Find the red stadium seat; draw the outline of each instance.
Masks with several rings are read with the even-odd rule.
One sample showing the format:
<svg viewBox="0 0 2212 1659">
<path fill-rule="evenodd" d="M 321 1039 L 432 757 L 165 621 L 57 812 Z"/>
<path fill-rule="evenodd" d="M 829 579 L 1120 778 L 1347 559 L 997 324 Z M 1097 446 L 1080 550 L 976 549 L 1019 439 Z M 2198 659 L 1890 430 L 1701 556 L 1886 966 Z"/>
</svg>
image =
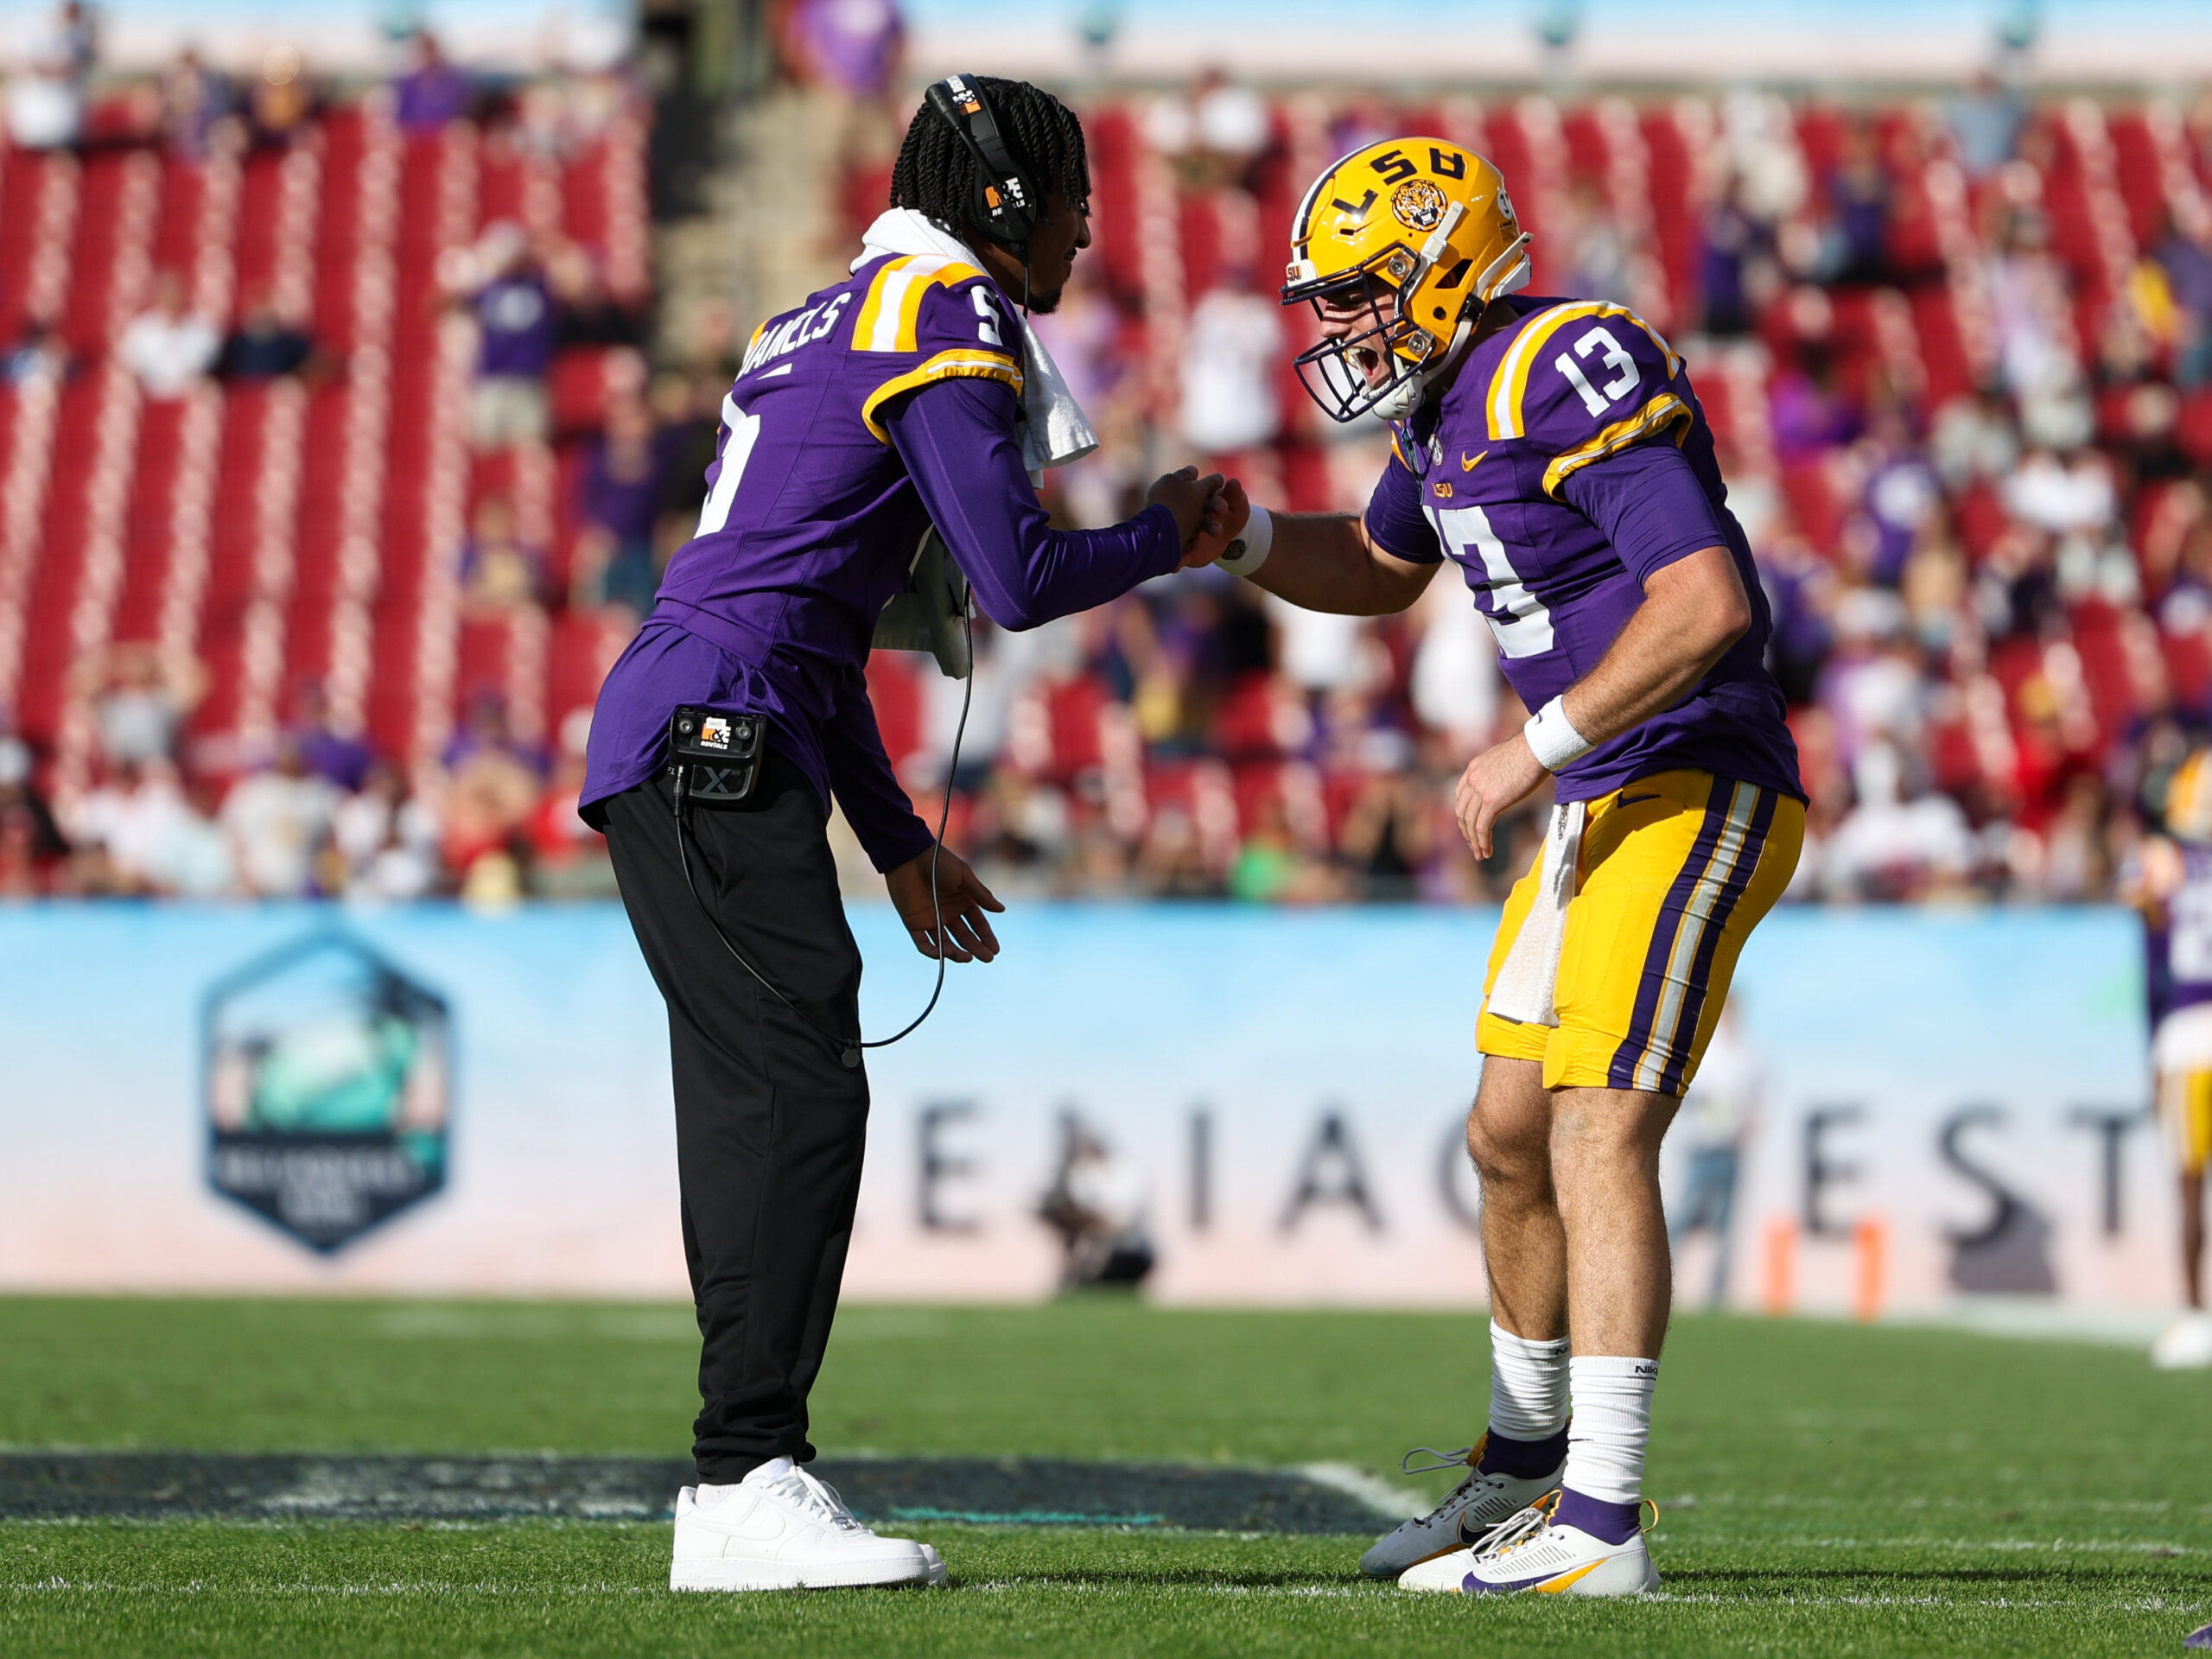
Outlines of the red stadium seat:
<svg viewBox="0 0 2212 1659">
<path fill-rule="evenodd" d="M 2189 393 L 2183 399 L 2177 429 L 2177 442 L 2185 454 L 2198 465 L 2212 465 L 2212 387 L 2203 387 Z"/>
<path fill-rule="evenodd" d="M 1954 500 L 1953 518 L 1967 551 L 1976 562 L 1987 555 L 2008 526 L 2011 520 L 1994 487 L 1986 482 L 1972 485 Z"/>
<path fill-rule="evenodd" d="M 2177 705 L 2202 719 L 2212 709 L 2212 639 L 2203 628 L 2181 632 L 2161 632 L 2159 642 Z"/>
<path fill-rule="evenodd" d="M 625 348 L 571 347 L 557 354 L 548 381 L 554 430 L 566 437 L 598 429 L 604 420 L 607 400 L 617 389 L 639 390 L 635 353 Z"/>
<path fill-rule="evenodd" d="M 1048 718 L 1053 758 L 1052 778 L 1065 783 L 1102 765 L 1103 755 L 1100 721 L 1109 696 L 1097 675 L 1086 672 L 1047 683 L 1043 689 Z"/>
<path fill-rule="evenodd" d="M 933 673 L 936 668 L 917 653 L 891 651 L 871 652 L 866 669 L 871 702 L 886 750 L 895 773 L 905 779 L 910 760 L 923 747 L 925 738 L 925 714 L 921 672 L 925 669 Z"/>
</svg>

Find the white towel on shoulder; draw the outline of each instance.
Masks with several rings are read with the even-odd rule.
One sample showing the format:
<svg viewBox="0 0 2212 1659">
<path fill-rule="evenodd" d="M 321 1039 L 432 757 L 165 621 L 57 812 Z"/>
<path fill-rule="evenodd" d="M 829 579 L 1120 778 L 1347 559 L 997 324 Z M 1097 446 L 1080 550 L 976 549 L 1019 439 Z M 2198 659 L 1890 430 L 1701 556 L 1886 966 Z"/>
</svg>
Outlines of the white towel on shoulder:
<svg viewBox="0 0 2212 1659">
<path fill-rule="evenodd" d="M 1586 804 L 1554 804 L 1540 856 L 1538 891 L 1492 988 L 1485 1007 L 1492 1015 L 1519 1023 L 1556 1028 L 1555 986 L 1561 955 L 1567 910 L 1576 892 Z"/>
<path fill-rule="evenodd" d="M 1046 467 L 1066 465 L 1096 449 L 1100 441 L 1026 315 L 1017 315 L 1023 334 L 1023 419 L 1020 433 L 1024 462 L 1036 482 Z M 982 262 L 969 247 L 942 226 L 915 210 L 894 208 L 880 214 L 865 232 L 863 250 L 850 269 L 884 256 L 936 255 L 982 269 Z"/>
</svg>

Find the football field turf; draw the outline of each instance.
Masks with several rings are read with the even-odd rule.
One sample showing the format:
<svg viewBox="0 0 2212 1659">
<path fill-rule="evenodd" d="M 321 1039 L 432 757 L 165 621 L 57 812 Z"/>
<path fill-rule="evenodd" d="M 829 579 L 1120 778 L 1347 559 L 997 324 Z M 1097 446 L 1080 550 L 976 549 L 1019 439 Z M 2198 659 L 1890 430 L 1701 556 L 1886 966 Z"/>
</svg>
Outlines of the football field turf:
<svg viewBox="0 0 2212 1659">
<path fill-rule="evenodd" d="M 1414 1597 L 1356 1577 L 1363 1538 L 1047 1527 L 918 1526 L 951 1564 L 948 1590 L 677 1598 L 667 1593 L 664 1522 L 0 1520 L 0 1655 L 1160 1654 L 2159 1653 L 2212 1618 L 2212 1376 L 2154 1374 L 2139 1352 L 1929 1331 L 1685 1318 L 1669 1339 L 1650 1470 L 1663 1595 L 1638 1604 Z M 0 1300 L 0 1447 L 681 1455 L 692 1402 L 689 1315 L 658 1306 Z M 1173 1313 L 1086 1299 L 1034 1310 L 851 1308 L 842 1316 L 816 1406 L 824 1452 L 1075 1458 L 1270 1467 L 1347 1464 L 1427 1497 L 1448 1483 L 1394 1477 L 1402 1450 L 1471 1439 L 1486 1393 L 1480 1320 L 1451 1315 Z"/>
</svg>

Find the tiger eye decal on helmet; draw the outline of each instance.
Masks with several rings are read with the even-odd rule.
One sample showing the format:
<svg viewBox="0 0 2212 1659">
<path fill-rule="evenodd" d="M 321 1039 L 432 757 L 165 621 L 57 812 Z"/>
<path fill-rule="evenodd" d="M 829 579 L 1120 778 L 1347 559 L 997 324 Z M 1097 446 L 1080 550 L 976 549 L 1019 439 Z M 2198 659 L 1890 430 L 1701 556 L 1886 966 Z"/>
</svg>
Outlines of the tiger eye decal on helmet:
<svg viewBox="0 0 2212 1659">
<path fill-rule="evenodd" d="M 1418 405 L 1428 372 L 1456 359 L 1452 350 L 1491 301 L 1523 287 L 1529 276 L 1528 245 L 1499 172 L 1491 162 L 1442 139 L 1414 137 L 1374 143 L 1342 158 L 1315 179 L 1294 215 L 1282 303 L 1313 302 L 1325 324 L 1341 327 L 1363 292 L 1371 305 L 1371 327 L 1325 338 L 1295 359 L 1302 383 L 1323 410 L 1341 423 L 1370 412 L 1400 420 Z"/>
</svg>

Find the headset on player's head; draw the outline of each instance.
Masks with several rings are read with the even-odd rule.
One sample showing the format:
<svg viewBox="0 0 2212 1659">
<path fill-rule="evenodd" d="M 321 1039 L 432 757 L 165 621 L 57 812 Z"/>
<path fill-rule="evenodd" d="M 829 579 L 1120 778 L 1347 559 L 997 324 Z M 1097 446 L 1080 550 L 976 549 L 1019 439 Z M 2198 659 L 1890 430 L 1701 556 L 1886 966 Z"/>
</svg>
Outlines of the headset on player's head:
<svg viewBox="0 0 2212 1659">
<path fill-rule="evenodd" d="M 977 162 L 979 173 L 970 208 L 976 227 L 992 240 L 1022 253 L 1043 210 L 1041 194 L 1013 157 L 980 86 L 972 75 L 953 74 L 927 88 L 926 100 L 949 124 Z"/>
</svg>

